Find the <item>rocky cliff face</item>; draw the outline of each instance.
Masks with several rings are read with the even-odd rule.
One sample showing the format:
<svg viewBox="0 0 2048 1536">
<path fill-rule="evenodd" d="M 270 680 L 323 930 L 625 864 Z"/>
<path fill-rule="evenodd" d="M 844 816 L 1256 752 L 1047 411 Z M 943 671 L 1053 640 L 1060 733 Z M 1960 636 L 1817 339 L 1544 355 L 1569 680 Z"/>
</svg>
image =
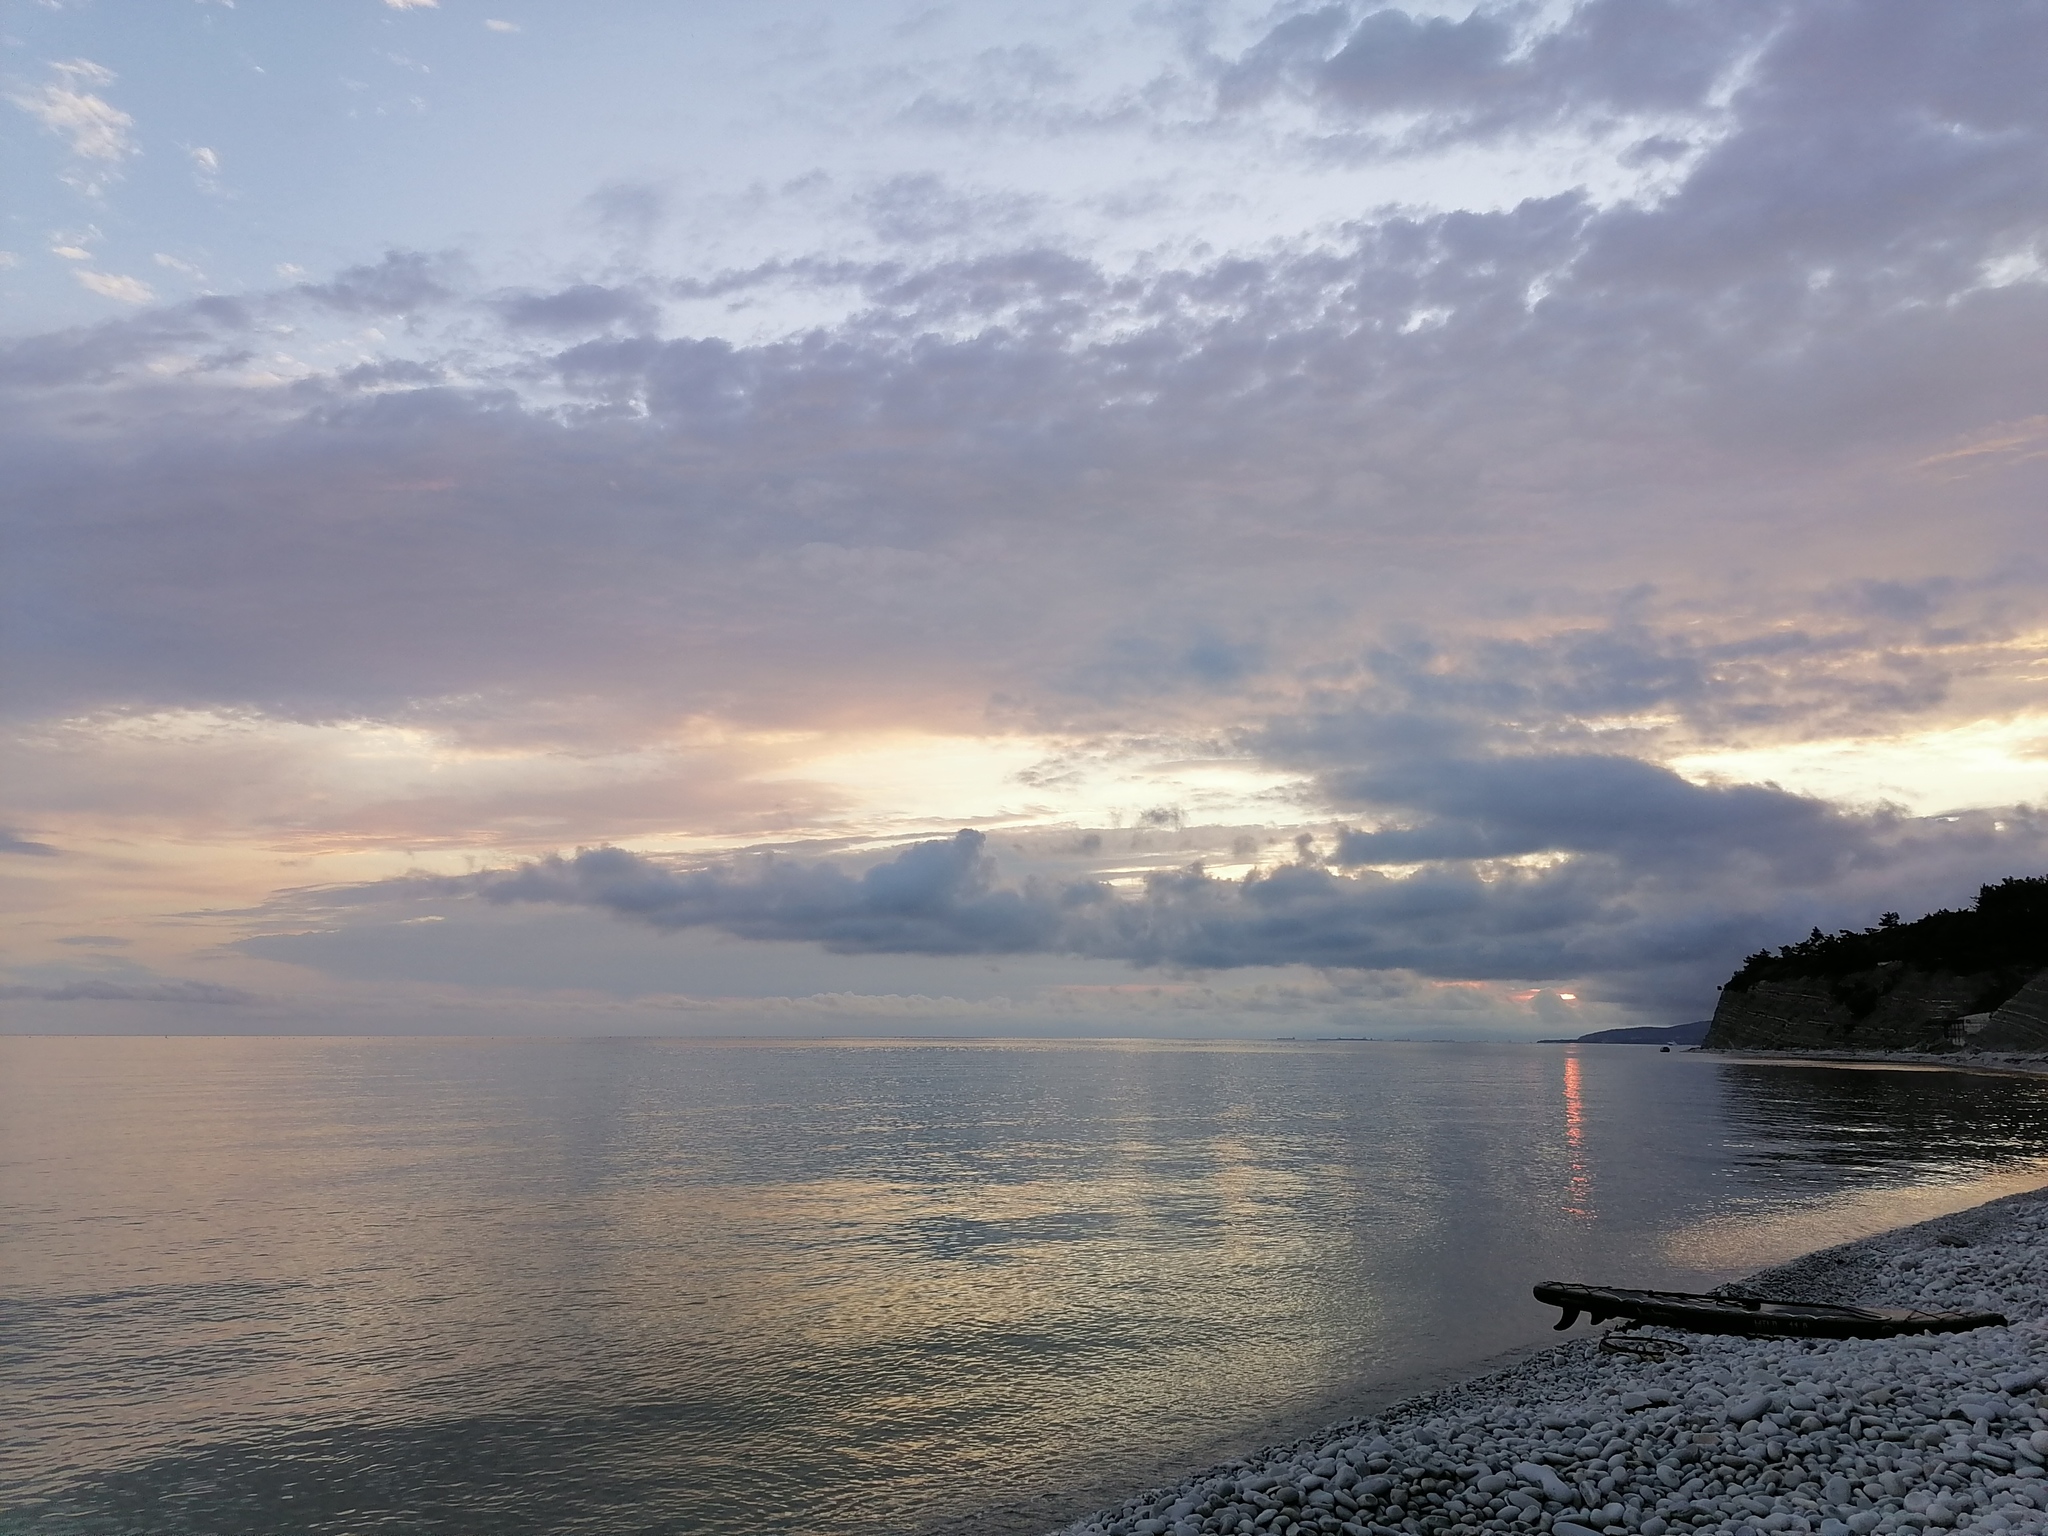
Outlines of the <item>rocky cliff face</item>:
<svg viewBox="0 0 2048 1536">
<path fill-rule="evenodd" d="M 1971 1041 L 1982 1049 L 2022 1051 L 2048 1050 L 2048 970 L 2037 975 L 1994 1012 L 1985 1030 Z"/>
<path fill-rule="evenodd" d="M 1706 1047 L 1785 1049 L 1920 1049 L 1945 1046 L 1953 1020 L 1990 1011 L 1989 1023 L 1968 1042 L 1983 1049 L 2016 1050 L 2048 1049 L 2048 971 L 2010 968 L 1966 974 L 1919 970 L 1896 961 L 1840 976 L 1786 977 L 1724 988 L 1705 1042 Z"/>
</svg>

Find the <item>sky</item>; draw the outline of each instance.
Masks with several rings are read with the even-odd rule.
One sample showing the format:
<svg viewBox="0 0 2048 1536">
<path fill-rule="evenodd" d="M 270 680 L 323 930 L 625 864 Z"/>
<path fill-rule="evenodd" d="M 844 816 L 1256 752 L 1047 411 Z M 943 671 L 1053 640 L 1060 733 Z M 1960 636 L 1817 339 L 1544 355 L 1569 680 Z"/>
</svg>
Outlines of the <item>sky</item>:
<svg viewBox="0 0 2048 1536">
<path fill-rule="evenodd" d="M 2048 4 L 2037 0 L 1600 0 L 1472 5 L 586 0 L 17 0 L 0 11 L 0 904 L 0 1028 L 45 1031 L 1532 1037 L 1708 1017 L 1718 984 L 1756 947 L 1968 901 L 1980 884 L 2048 867 Z"/>
</svg>

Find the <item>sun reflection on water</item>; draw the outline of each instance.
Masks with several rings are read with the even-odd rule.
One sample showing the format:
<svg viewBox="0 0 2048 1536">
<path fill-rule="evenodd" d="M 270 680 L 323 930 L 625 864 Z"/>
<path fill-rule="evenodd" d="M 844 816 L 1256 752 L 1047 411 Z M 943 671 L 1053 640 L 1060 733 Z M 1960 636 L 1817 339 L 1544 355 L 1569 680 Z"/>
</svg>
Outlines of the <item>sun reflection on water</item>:
<svg viewBox="0 0 2048 1536">
<path fill-rule="evenodd" d="M 1563 1070 L 1564 1121 L 1568 1176 L 1565 1213 L 1577 1219 L 1592 1220 L 1597 1215 L 1593 1205 L 1591 1164 L 1586 1145 L 1586 1120 L 1580 1059 L 1576 1051 L 1565 1055 Z"/>
</svg>

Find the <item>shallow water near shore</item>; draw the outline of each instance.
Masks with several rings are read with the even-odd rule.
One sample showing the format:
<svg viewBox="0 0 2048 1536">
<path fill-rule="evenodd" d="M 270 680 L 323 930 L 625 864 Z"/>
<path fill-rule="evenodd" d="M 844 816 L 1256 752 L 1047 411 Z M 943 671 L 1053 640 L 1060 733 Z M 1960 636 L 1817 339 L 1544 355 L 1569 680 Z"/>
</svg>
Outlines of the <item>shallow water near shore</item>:
<svg viewBox="0 0 2048 1536">
<path fill-rule="evenodd" d="M 1261 1434 L 1349 1386 L 1452 1367 L 1542 1338 L 1549 1318 L 1527 1289 L 1546 1277 L 1696 1287 L 1832 1243 L 2048 1181 L 2048 1080 L 1777 1065 L 1640 1049 L 1392 1044 L 2 1039 L 0 1051 L 0 1532 L 903 1532 L 1011 1501 L 1019 1490 L 1088 1486 Z"/>
</svg>

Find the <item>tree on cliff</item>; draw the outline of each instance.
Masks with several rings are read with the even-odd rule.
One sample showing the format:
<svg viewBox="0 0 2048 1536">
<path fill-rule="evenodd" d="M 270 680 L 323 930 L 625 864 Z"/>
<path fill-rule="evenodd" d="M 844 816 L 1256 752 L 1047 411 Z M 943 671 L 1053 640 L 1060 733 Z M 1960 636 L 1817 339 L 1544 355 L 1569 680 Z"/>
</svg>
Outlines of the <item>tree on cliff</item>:
<svg viewBox="0 0 2048 1536">
<path fill-rule="evenodd" d="M 1896 962 L 1920 970 L 1964 974 L 2048 967 L 2048 875 L 2008 878 L 1996 885 L 1982 886 L 1971 909 L 1940 909 L 1910 923 L 1901 922 L 1897 913 L 1885 913 L 1876 927 L 1825 935 L 1816 927 L 1805 940 L 1749 955 L 1726 988 L 1744 993 L 1761 981 L 1808 977 L 1838 978 Z"/>
</svg>

